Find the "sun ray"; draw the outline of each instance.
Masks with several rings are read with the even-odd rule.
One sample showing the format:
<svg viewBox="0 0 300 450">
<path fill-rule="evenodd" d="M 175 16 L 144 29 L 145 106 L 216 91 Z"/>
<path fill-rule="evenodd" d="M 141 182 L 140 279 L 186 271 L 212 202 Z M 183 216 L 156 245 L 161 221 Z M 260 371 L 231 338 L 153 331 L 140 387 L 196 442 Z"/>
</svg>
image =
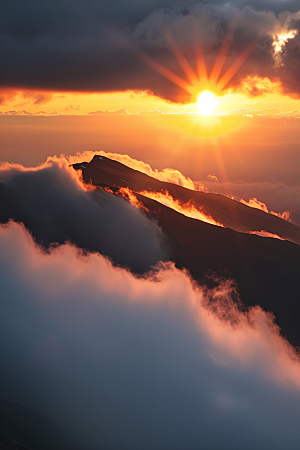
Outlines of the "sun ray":
<svg viewBox="0 0 300 450">
<path fill-rule="evenodd" d="M 186 91 L 192 95 L 195 95 L 196 91 L 196 87 L 195 87 L 187 82 L 159 63 L 152 58 L 145 54 L 137 50 L 135 50 L 135 52 L 139 58 L 141 60 L 149 66 L 181 88 Z"/>
<path fill-rule="evenodd" d="M 194 99 L 199 98 L 199 94 L 206 91 L 216 94 L 221 92 L 228 84 L 233 77 L 247 60 L 253 51 L 257 42 L 256 41 L 247 46 L 226 71 L 221 77 L 221 75 L 229 50 L 232 39 L 233 32 L 231 26 L 231 30 L 227 35 L 220 49 L 210 74 L 208 72 L 203 49 L 200 39 L 197 35 L 195 26 L 194 47 L 196 71 L 195 72 L 184 54 L 170 34 L 167 35 L 167 39 L 170 49 L 183 71 L 187 79 L 184 79 L 148 55 L 135 48 L 126 40 L 120 38 L 120 36 L 112 36 L 118 44 L 134 53 L 140 60 L 170 81 L 191 95 Z"/>
<path fill-rule="evenodd" d="M 196 86 L 199 82 L 199 81 L 195 73 L 190 65 L 188 61 L 182 52 L 173 38 L 169 33 L 167 36 L 167 41 L 173 54 L 177 60 L 187 77 L 190 82 L 193 86 Z"/>
<path fill-rule="evenodd" d="M 215 138 L 211 140 L 211 144 L 213 152 L 213 153 L 216 163 L 218 169 L 220 174 L 220 177 L 224 183 L 229 181 L 227 172 L 226 165 L 223 158 L 222 151 L 218 137 L 216 136 Z"/>
<path fill-rule="evenodd" d="M 197 95 L 198 92 L 196 87 L 180 77 L 146 54 L 135 48 L 128 40 L 121 36 L 115 33 L 110 33 L 110 36 L 116 44 L 117 44 L 121 47 L 132 52 L 143 62 L 157 72 L 193 96 Z"/>
<path fill-rule="evenodd" d="M 196 42 L 195 45 L 195 54 L 198 76 L 200 84 L 202 84 L 206 85 L 208 81 L 208 74 L 205 59 L 203 50 L 202 46 L 200 42 Z"/>
<path fill-rule="evenodd" d="M 233 33 L 229 33 L 225 39 L 223 44 L 220 49 L 209 77 L 209 83 L 212 85 L 216 85 L 217 82 L 220 76 L 222 70 L 229 50 L 232 34 Z"/>
<path fill-rule="evenodd" d="M 256 43 L 254 42 L 247 46 L 247 47 L 239 56 L 233 63 L 225 73 L 219 80 L 217 83 L 217 90 L 222 91 L 230 81 L 233 77 L 246 61 L 254 50 Z"/>
<path fill-rule="evenodd" d="M 199 84 L 203 86 L 206 86 L 208 79 L 208 75 L 207 70 L 201 39 L 199 27 L 197 21 L 193 16 L 191 29 L 193 37 L 194 46 L 194 50 L 196 70 L 197 75 Z"/>
</svg>

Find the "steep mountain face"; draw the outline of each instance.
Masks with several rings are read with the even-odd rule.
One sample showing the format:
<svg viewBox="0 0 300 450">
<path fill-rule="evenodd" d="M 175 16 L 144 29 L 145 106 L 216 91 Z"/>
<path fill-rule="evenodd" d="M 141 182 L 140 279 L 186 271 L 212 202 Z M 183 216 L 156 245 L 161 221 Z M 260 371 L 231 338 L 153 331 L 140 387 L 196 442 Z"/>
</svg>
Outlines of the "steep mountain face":
<svg viewBox="0 0 300 450">
<path fill-rule="evenodd" d="M 273 313 L 283 335 L 296 346 L 300 346 L 300 335 L 298 324 L 300 313 L 299 293 L 300 289 L 300 246 L 287 240 L 273 239 L 235 231 L 240 228 L 257 229 L 262 228 L 274 233 L 289 236 L 290 240 L 298 241 L 299 228 L 281 219 L 222 196 L 192 191 L 182 187 L 159 181 L 127 167 L 120 163 L 101 156 L 95 158 L 89 163 L 76 164 L 74 168 L 82 170 L 84 181 L 100 186 L 107 186 L 116 191 L 121 187 L 128 187 L 135 191 L 166 189 L 176 198 L 183 202 L 193 199 L 198 206 L 202 205 L 215 218 L 219 218 L 228 228 L 218 227 L 183 215 L 157 202 L 142 195 L 136 194 L 137 198 L 146 207 L 145 214 L 157 222 L 166 236 L 171 253 L 171 258 L 179 268 L 186 268 L 194 279 L 209 286 L 214 286 L 214 276 L 230 278 L 236 282 L 242 303 L 247 307 L 257 305 Z M 235 230 L 228 227 L 230 223 L 235 223 Z"/>
<path fill-rule="evenodd" d="M 198 208 L 203 208 L 217 222 L 222 224 L 227 228 L 246 233 L 263 230 L 287 240 L 300 244 L 300 228 L 278 217 L 248 206 L 239 202 L 219 194 L 206 193 L 199 191 L 194 191 L 175 184 L 160 181 L 136 170 L 130 168 L 117 161 L 111 160 L 103 156 L 95 156 L 90 163 L 85 162 L 80 164 L 74 164 L 73 168 L 82 170 L 83 179 L 86 183 L 90 182 L 95 185 L 105 185 L 113 187 L 127 187 L 132 190 L 137 192 L 146 191 L 168 191 L 173 198 L 184 204 L 190 201 Z"/>
</svg>

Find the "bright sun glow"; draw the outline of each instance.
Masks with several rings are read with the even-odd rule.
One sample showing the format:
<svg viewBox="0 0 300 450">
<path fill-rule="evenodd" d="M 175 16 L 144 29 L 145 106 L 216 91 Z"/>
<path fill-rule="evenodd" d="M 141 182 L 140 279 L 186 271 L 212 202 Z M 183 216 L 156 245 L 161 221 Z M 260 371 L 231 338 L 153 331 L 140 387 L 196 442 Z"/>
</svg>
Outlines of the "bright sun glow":
<svg viewBox="0 0 300 450">
<path fill-rule="evenodd" d="M 203 114 L 208 115 L 212 114 L 218 103 L 218 101 L 215 96 L 211 92 L 207 91 L 203 91 L 199 96 L 197 102 L 199 112 Z"/>
</svg>

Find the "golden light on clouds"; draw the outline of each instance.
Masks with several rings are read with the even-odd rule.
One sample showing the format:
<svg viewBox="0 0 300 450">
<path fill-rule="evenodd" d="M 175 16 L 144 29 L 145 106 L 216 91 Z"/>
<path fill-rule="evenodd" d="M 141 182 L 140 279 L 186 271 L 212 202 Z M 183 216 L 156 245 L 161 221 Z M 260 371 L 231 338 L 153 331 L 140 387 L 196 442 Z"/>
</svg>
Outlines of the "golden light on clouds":
<svg viewBox="0 0 300 450">
<path fill-rule="evenodd" d="M 100 93 L 68 92 L 48 92 L 16 89 L 0 93 L 2 100 L 0 107 L 0 114 L 23 115 L 86 115 L 90 113 L 102 114 L 106 112 L 110 113 L 116 111 L 120 114 L 137 114 L 141 113 L 149 116 L 154 113 L 179 114 L 199 113 L 198 103 L 181 104 L 170 102 L 146 92 L 133 91 Z M 267 78 L 261 78 L 256 76 L 246 78 L 238 89 L 230 89 L 217 96 L 218 103 L 212 115 L 208 116 L 208 120 L 212 120 L 213 115 L 220 114 L 239 109 L 248 108 L 255 110 L 278 107 L 283 113 L 291 111 L 300 110 L 300 99 L 290 97 L 282 94 L 281 82 L 271 81 Z M 199 89 L 198 94 L 203 92 Z"/>
<path fill-rule="evenodd" d="M 291 31 L 283 32 L 283 34 L 276 35 L 273 37 L 274 41 L 273 42 L 274 52 L 277 53 L 281 52 L 283 48 L 283 46 L 287 43 L 289 39 L 292 39 L 297 35 L 298 31 L 299 30 L 289 30 Z"/>
<path fill-rule="evenodd" d="M 190 27 L 193 32 L 187 42 L 173 27 L 167 27 L 161 35 L 161 43 L 168 57 L 162 60 L 162 54 L 153 52 L 149 46 L 147 55 L 140 50 L 143 46 L 138 46 L 137 41 L 128 39 L 127 35 L 110 35 L 118 46 L 134 55 L 160 75 L 154 80 L 160 87 L 155 96 L 151 90 L 135 90 L 103 92 L 59 92 L 36 89 L 4 88 L 0 91 L 0 114 L 23 115 L 29 114 L 40 115 L 78 115 L 115 113 L 119 115 L 168 113 L 177 114 L 199 113 L 210 116 L 206 119 L 213 121 L 211 116 L 248 108 L 255 111 L 268 108 L 279 108 L 282 112 L 300 110 L 300 99 L 296 99 L 297 93 L 293 93 L 281 85 L 279 70 L 273 72 L 267 71 L 269 78 L 253 74 L 258 73 L 256 55 L 248 68 L 243 66 L 244 73 L 239 72 L 239 79 L 235 78 L 232 86 L 232 80 L 251 55 L 254 50 L 263 44 L 254 32 L 251 44 L 248 38 L 239 42 L 238 49 L 235 45 L 235 25 L 231 24 L 227 33 L 223 38 L 217 53 L 208 46 L 206 39 L 197 28 L 197 23 Z M 300 12 L 290 14 L 284 14 L 274 21 L 267 31 L 270 60 L 275 69 L 281 69 L 286 44 L 298 34 L 292 21 L 300 19 Z M 159 84 L 163 77 L 173 84 Z M 151 77 L 155 73 L 149 70 L 150 86 L 154 86 Z M 163 86 L 173 94 L 163 91 Z M 173 69 L 174 62 L 179 70 Z M 174 89 L 174 85 L 181 89 Z M 288 92 L 290 97 L 283 93 Z"/>
<path fill-rule="evenodd" d="M 216 58 L 210 73 L 208 71 L 202 46 L 200 42 L 195 42 L 195 48 L 194 55 L 197 71 L 195 72 L 187 59 L 171 35 L 167 35 L 167 42 L 171 51 L 185 75 L 186 79 L 182 78 L 145 53 L 128 46 L 136 55 L 144 63 L 189 94 L 195 100 L 199 96 L 199 92 L 205 94 L 203 98 L 197 100 L 197 104 L 200 112 L 204 114 L 212 114 L 217 105 L 215 95 L 221 94 L 231 80 L 246 61 L 254 50 L 256 43 L 254 42 L 247 46 L 224 73 L 222 73 L 224 66 L 230 47 L 231 35 L 229 34 L 225 39 Z"/>
<path fill-rule="evenodd" d="M 167 43 L 173 55 L 183 72 L 183 78 L 148 55 L 130 47 L 139 59 L 191 96 L 191 103 L 184 104 L 169 101 L 148 92 L 131 90 L 119 92 L 57 92 L 19 89 L 5 89 L 0 92 L 0 113 L 8 114 L 63 115 L 78 115 L 114 113 L 119 115 L 134 114 L 164 113 L 179 114 L 200 113 L 209 117 L 200 126 L 197 119 L 197 134 L 201 128 L 201 136 L 205 128 L 205 134 L 216 134 L 216 123 L 207 124 L 207 120 L 213 121 L 211 116 L 248 108 L 255 111 L 268 108 L 277 108 L 283 112 L 295 110 L 300 110 L 300 100 L 283 95 L 283 89 L 280 81 L 275 79 L 271 80 L 267 77 L 249 76 L 242 81 L 238 87 L 228 88 L 230 81 L 243 65 L 254 50 L 256 42 L 252 43 L 244 48 L 228 68 L 225 64 L 230 47 L 231 38 L 229 34 L 225 39 L 209 71 L 206 61 L 203 47 L 197 39 L 194 43 L 194 60 L 191 64 L 171 35 L 167 35 Z M 273 36 L 274 58 L 281 65 L 281 57 L 284 46 L 288 41 L 296 36 L 298 31 L 280 27 Z M 192 126 L 187 127 L 195 132 L 195 120 L 191 119 Z M 217 129 L 217 135 L 220 131 L 218 122 Z"/>
<path fill-rule="evenodd" d="M 273 37 L 273 41 L 274 55 L 276 62 L 277 66 L 281 64 L 281 53 L 285 45 L 289 40 L 294 38 L 298 34 L 298 30 L 293 29 L 293 30 L 286 31 L 288 30 L 283 31 L 279 34 L 275 34 Z"/>
</svg>

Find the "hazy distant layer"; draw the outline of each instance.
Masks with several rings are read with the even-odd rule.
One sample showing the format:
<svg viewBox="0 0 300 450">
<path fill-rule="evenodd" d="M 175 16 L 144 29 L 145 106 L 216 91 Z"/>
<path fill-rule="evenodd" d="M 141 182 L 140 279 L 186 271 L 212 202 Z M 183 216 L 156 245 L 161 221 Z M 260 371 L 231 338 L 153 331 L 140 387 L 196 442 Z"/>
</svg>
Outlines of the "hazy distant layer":
<svg viewBox="0 0 300 450">
<path fill-rule="evenodd" d="M 275 183 L 280 182 L 290 185 L 299 184 L 299 175 L 300 155 L 298 150 L 300 138 L 299 118 L 244 117 L 232 118 L 216 117 L 217 121 L 230 122 L 232 127 L 226 133 L 214 135 L 214 127 L 211 135 L 202 134 L 200 125 L 187 128 L 191 121 L 189 117 L 161 115 L 149 117 L 139 115 L 73 116 L 40 117 L 0 115 L 0 161 L 7 161 L 27 166 L 35 166 L 45 161 L 47 157 L 60 154 L 73 155 L 87 151 L 100 151 L 127 154 L 133 158 L 143 161 L 160 170 L 167 167 L 179 170 L 194 181 L 203 180 L 210 174 L 214 174 L 222 182 L 232 182 L 243 181 L 248 183 L 265 182 Z M 207 127 L 211 126 L 209 121 Z"/>
</svg>

